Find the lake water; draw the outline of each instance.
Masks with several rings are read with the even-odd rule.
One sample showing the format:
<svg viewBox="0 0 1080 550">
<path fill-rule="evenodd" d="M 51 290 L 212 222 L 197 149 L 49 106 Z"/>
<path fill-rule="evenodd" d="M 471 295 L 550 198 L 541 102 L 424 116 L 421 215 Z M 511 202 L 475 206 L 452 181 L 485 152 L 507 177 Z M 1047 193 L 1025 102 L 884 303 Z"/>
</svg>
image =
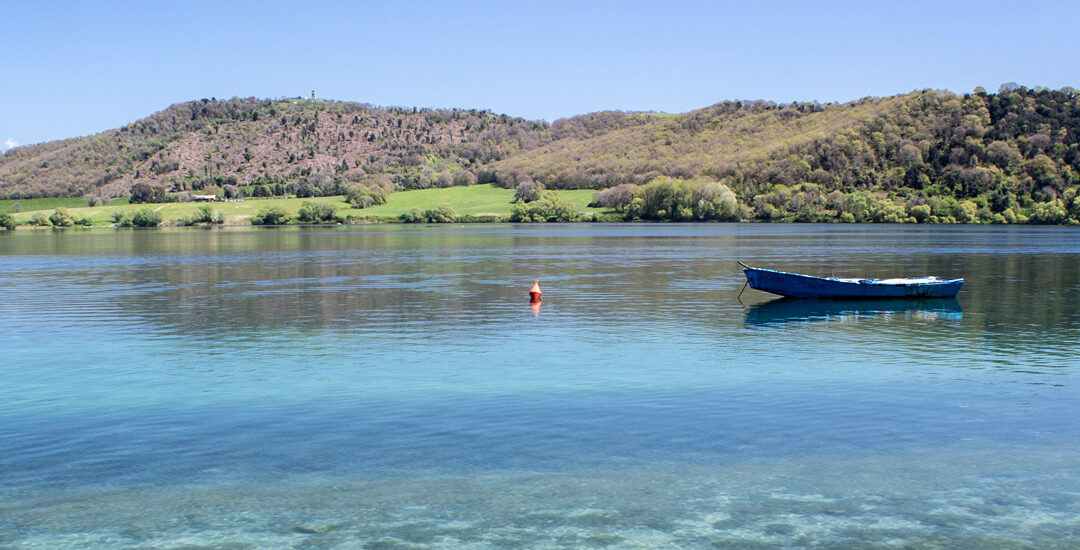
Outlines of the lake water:
<svg viewBox="0 0 1080 550">
<path fill-rule="evenodd" d="M 1080 536 L 1080 230 L 1063 228 L 713 224 L 701 225 L 374 226 L 325 228 L 30 232 L 0 236 L 0 548 L 431 548 L 996 547 L 1070 547 Z M 820 275 L 966 277 L 959 299 L 916 302 L 779 302 L 750 288 L 737 300 L 744 279 L 735 261 Z M 540 278 L 545 300 L 535 312 L 526 293 Z"/>
</svg>

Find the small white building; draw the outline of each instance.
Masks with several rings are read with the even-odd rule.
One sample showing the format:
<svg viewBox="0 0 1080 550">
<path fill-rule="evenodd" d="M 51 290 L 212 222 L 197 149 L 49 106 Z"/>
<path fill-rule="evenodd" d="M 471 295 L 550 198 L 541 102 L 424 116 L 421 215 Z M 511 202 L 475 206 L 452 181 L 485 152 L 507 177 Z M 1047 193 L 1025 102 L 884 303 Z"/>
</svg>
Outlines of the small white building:
<svg viewBox="0 0 1080 550">
<path fill-rule="evenodd" d="M 192 201 L 197 202 L 213 202 L 217 200 L 217 196 L 213 194 L 204 195 L 202 194 L 192 194 L 190 196 Z"/>
</svg>

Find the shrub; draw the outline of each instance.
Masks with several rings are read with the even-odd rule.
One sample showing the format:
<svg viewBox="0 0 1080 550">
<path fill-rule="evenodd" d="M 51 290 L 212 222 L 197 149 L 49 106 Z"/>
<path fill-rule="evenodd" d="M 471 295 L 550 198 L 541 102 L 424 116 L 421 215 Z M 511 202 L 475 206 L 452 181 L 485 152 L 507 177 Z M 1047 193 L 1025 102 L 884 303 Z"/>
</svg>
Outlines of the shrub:
<svg viewBox="0 0 1080 550">
<path fill-rule="evenodd" d="M 862 223 L 866 221 L 870 221 L 871 211 L 877 207 L 877 200 L 871 193 L 864 191 L 860 191 L 850 194 L 841 194 L 834 197 L 831 195 L 835 207 L 840 214 L 840 221 L 847 223 Z M 847 222 L 844 215 L 845 213 L 851 216 L 853 222 Z"/>
<path fill-rule="evenodd" d="M 965 201 L 958 202 L 953 209 L 953 216 L 959 223 L 971 223 L 977 221 L 978 205 L 972 201 L 964 200 Z"/>
<path fill-rule="evenodd" d="M 432 223 L 449 223 L 454 222 L 457 216 L 456 210 L 448 204 L 442 203 L 437 205 L 435 209 L 426 211 L 425 214 Z"/>
<path fill-rule="evenodd" d="M 1030 218 L 1030 223 L 1037 224 L 1060 224 L 1065 222 L 1068 216 L 1061 199 L 1056 199 L 1046 203 L 1036 203 L 1032 208 Z"/>
<path fill-rule="evenodd" d="M 758 213 L 758 217 L 767 221 L 778 221 L 782 219 L 784 215 L 784 212 L 772 204 L 765 203 L 759 207 Z M 660 211 L 656 214 L 659 214 L 664 211 Z"/>
<path fill-rule="evenodd" d="M 693 219 L 700 221 L 739 221 L 744 215 L 735 194 L 726 185 L 716 182 L 687 182 L 683 192 L 689 196 L 690 207 L 692 211 Z M 683 216 L 684 221 L 690 219 Z"/>
<path fill-rule="evenodd" d="M 148 208 L 143 208 L 138 210 L 129 218 L 125 218 L 125 220 L 130 220 L 130 225 L 137 227 L 157 227 L 162 221 L 162 217 L 160 213 Z"/>
<path fill-rule="evenodd" d="M 931 215 L 931 206 L 923 204 L 925 205 L 919 205 L 913 206 L 908 210 L 909 215 L 915 219 L 919 223 L 924 223 L 928 221 Z"/>
<path fill-rule="evenodd" d="M 908 217 L 908 215 L 904 207 L 887 199 L 884 199 L 875 203 L 871 209 L 870 214 L 872 221 L 879 223 L 905 223 Z"/>
<path fill-rule="evenodd" d="M 599 222 L 614 223 L 624 221 L 624 216 L 619 214 L 613 213 L 593 213 L 593 221 Z"/>
<path fill-rule="evenodd" d="M 662 177 L 634 190 L 634 198 L 626 205 L 626 219 L 634 219 L 684 221 L 737 221 L 745 215 L 734 193 L 724 184 L 713 181 L 685 180 Z M 768 194 L 755 197 L 759 214 L 764 219 L 782 219 L 788 214 L 778 206 L 779 195 Z M 606 200 L 602 192 L 596 199 Z M 785 186 L 777 186 L 783 192 L 787 192 Z M 607 192 L 615 193 L 620 186 Z"/>
<path fill-rule="evenodd" d="M 403 213 L 399 216 L 399 220 L 404 223 L 426 223 L 427 221 L 424 211 L 418 208 L 412 208 L 409 212 Z"/>
<path fill-rule="evenodd" d="M 347 189 L 346 196 L 346 201 L 356 208 L 362 209 L 371 206 L 384 204 L 388 193 L 387 189 L 382 187 L 371 187 L 359 185 L 352 185 Z"/>
<path fill-rule="evenodd" d="M 289 217 L 285 209 L 279 206 L 271 206 L 260 210 L 257 214 L 252 217 L 250 221 L 251 225 L 283 225 L 289 222 Z"/>
<path fill-rule="evenodd" d="M 576 208 L 570 203 L 563 201 L 556 191 L 548 191 L 543 194 L 540 199 L 527 203 L 523 201 L 516 202 L 511 209 L 510 222 L 566 222 L 573 221 L 577 216 Z"/>
<path fill-rule="evenodd" d="M 501 217 L 496 215 L 480 215 L 480 216 L 469 214 L 462 215 L 458 215 L 454 221 L 458 223 L 467 223 L 471 224 L 478 223 L 496 223 L 502 221 Z"/>
<path fill-rule="evenodd" d="M 798 223 L 829 223 L 833 221 L 832 217 L 829 213 L 812 209 L 810 206 L 802 206 L 791 221 Z"/>
<path fill-rule="evenodd" d="M 30 219 L 28 223 L 33 226 L 40 226 L 44 227 L 53 225 L 50 220 L 44 213 L 38 212 L 33 215 Z"/>
<path fill-rule="evenodd" d="M 49 222 L 55 227 L 71 227 L 74 223 L 74 219 L 68 211 L 64 208 L 58 206 L 49 217 Z"/>
<path fill-rule="evenodd" d="M 13 230 L 16 228 L 17 224 L 14 218 L 11 214 L 7 213 L 0 213 L 0 227 L 1 227 L 7 230 Z"/>
<path fill-rule="evenodd" d="M 23 208 L 23 207 L 20 202 L 14 202 L 11 207 L 11 211 L 14 213 L 18 213 L 22 212 Z"/>
<path fill-rule="evenodd" d="M 188 226 L 200 223 L 215 224 L 219 224 L 223 223 L 223 217 L 221 211 L 213 209 L 210 205 L 201 205 L 194 216 L 183 219 L 183 224 Z"/>
<path fill-rule="evenodd" d="M 422 211 L 418 208 L 413 208 L 409 212 L 401 214 L 398 219 L 404 223 L 450 223 L 457 220 L 457 212 L 448 204 L 443 203 L 436 206 L 436 208 Z"/>
<path fill-rule="evenodd" d="M 335 207 L 327 203 L 317 203 L 309 201 L 304 201 L 301 206 L 298 213 L 298 219 L 303 222 L 310 223 L 335 223 L 338 221 L 335 214 Z"/>
</svg>

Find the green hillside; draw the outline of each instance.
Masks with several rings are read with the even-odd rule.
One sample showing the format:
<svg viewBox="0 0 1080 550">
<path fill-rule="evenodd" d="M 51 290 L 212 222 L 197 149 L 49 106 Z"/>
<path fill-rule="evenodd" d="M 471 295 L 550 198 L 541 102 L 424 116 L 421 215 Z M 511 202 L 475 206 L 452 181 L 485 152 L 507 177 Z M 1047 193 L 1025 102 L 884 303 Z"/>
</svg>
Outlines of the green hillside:
<svg viewBox="0 0 1080 550">
<path fill-rule="evenodd" d="M 847 104 L 825 106 L 805 104 L 779 105 L 766 102 L 726 102 L 689 113 L 665 116 L 651 115 L 634 125 L 611 123 L 609 131 L 585 133 L 562 131 L 567 137 L 518 154 L 495 163 L 496 170 L 504 180 L 528 177 L 554 188 L 604 188 L 623 183 L 643 184 L 659 176 L 691 178 L 703 175 L 722 177 L 734 166 L 770 159 L 777 150 L 795 144 L 826 139 L 892 109 L 902 97 Z M 573 125 L 578 121 L 570 120 L 561 125 Z M 553 126 L 558 134 L 561 124 Z"/>
<path fill-rule="evenodd" d="M 1080 221 L 1080 99 L 1074 89 L 1040 90 L 1008 86 L 996 95 L 980 91 L 962 96 L 928 90 L 884 99 L 866 99 L 842 105 L 787 104 L 727 102 L 705 109 L 580 138 L 561 140 L 497 161 L 493 166 L 505 186 L 532 179 L 550 188 L 607 188 L 620 184 L 640 185 L 663 178 L 716 181 L 733 191 L 744 210 L 735 217 L 783 221 L 821 221 L 1047 223 L 1075 223 Z M 693 207 L 673 199 L 665 210 L 664 219 L 696 219 L 677 213 Z M 623 192 L 625 208 L 634 197 Z"/>
</svg>

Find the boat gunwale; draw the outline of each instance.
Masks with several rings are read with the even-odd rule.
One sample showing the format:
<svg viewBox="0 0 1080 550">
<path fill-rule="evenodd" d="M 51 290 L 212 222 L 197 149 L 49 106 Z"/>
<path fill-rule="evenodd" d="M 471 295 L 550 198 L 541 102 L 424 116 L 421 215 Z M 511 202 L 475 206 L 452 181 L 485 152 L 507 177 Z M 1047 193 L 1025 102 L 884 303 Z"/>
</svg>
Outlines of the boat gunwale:
<svg viewBox="0 0 1080 550">
<path fill-rule="evenodd" d="M 964 283 L 964 278 L 948 279 L 943 279 L 932 276 L 925 278 L 901 278 L 879 279 L 851 278 L 824 277 L 749 266 L 739 262 L 743 269 L 744 273 L 749 270 L 776 273 L 789 276 L 820 280 L 834 283 L 856 285 L 910 286 L 919 286 Z M 909 279 L 911 282 L 899 282 L 903 279 Z"/>
</svg>

